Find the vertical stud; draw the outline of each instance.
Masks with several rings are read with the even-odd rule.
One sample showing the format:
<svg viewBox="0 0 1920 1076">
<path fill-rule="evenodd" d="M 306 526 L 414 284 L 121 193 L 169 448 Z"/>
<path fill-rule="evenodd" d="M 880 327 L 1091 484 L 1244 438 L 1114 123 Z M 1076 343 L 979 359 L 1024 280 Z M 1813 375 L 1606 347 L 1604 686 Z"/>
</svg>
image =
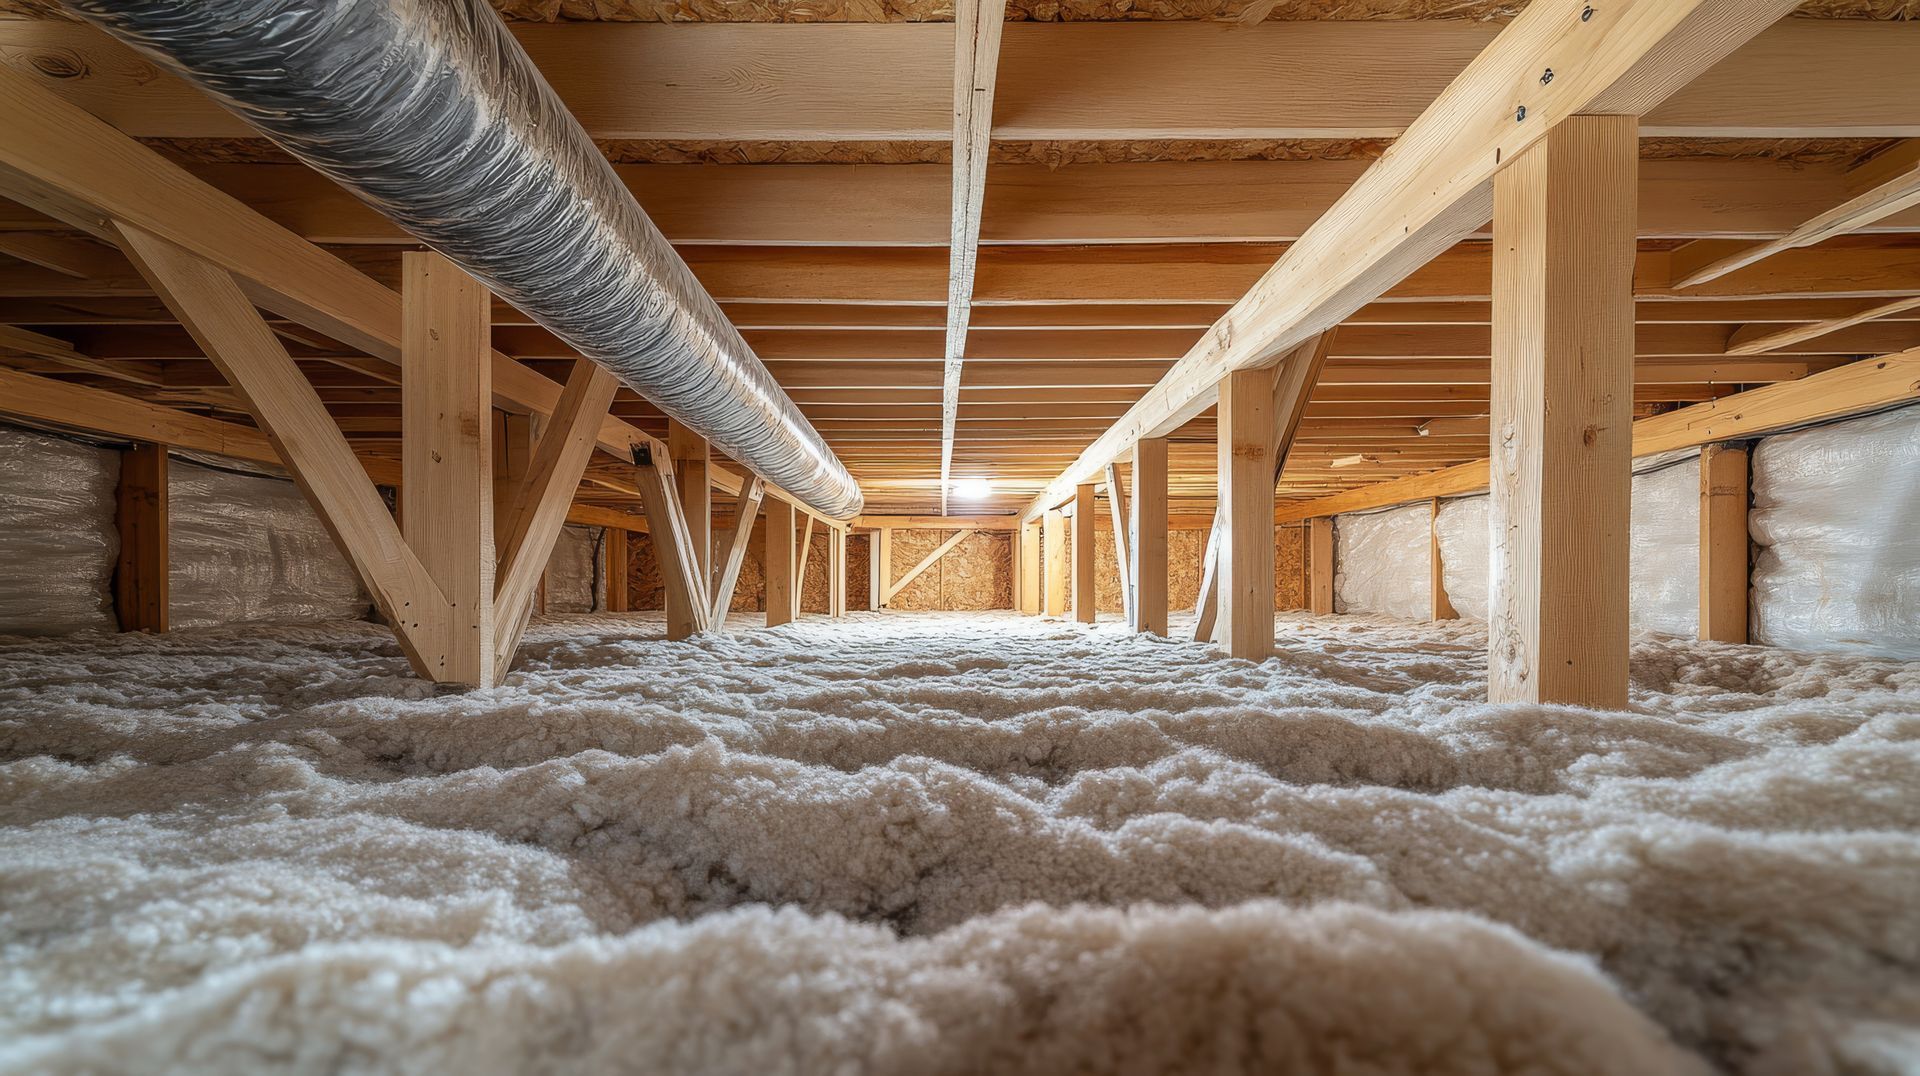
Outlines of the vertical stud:
<svg viewBox="0 0 1920 1076">
<path fill-rule="evenodd" d="M 1702 451 L 1699 518 L 1700 532 L 1699 636 L 1702 640 L 1739 643 L 1748 642 L 1749 565 L 1748 561 L 1749 457 L 1745 447 L 1736 445 L 1707 445 Z"/>
<path fill-rule="evenodd" d="M 1096 620 L 1095 535 L 1095 487 L 1091 484 L 1083 484 L 1076 487 L 1072 520 L 1072 600 L 1076 622 L 1091 624 Z"/>
<path fill-rule="evenodd" d="M 166 446 L 152 443 L 138 443 L 120 454 L 116 523 L 119 534 L 120 549 L 113 584 L 115 609 L 121 631 L 167 632 L 168 628 L 169 597 L 168 518 L 168 463 Z"/>
<path fill-rule="evenodd" d="M 1272 655 L 1274 640 L 1274 520 L 1275 508 L 1273 391 L 1275 370 L 1252 369 L 1232 372 L 1220 382 L 1217 415 L 1218 461 L 1218 493 L 1221 522 L 1216 560 L 1217 630 L 1229 656 L 1261 661 Z"/>
<path fill-rule="evenodd" d="M 770 627 L 791 622 L 794 618 L 796 564 L 794 508 L 789 501 L 769 497 L 764 503 L 765 624 Z"/>
<path fill-rule="evenodd" d="M 1437 621 L 1456 619 L 1458 614 L 1451 602 L 1445 586 L 1443 568 L 1443 556 L 1437 528 L 1437 520 L 1443 503 L 1442 498 L 1431 498 L 1430 505 L 1429 536 L 1430 540 L 1430 620 Z"/>
<path fill-rule="evenodd" d="M 1132 474 L 1133 494 L 1131 499 L 1132 563 L 1131 576 L 1135 590 L 1132 627 L 1136 631 L 1168 636 L 1169 515 L 1168 500 L 1168 443 L 1164 438 L 1141 440 L 1136 446 Z"/>
<path fill-rule="evenodd" d="M 1637 120 L 1629 116 L 1577 116 L 1560 123 L 1496 175 L 1495 188 L 1490 480 L 1491 502 L 1491 588 L 1489 606 L 1489 701 L 1543 702 L 1618 709 L 1627 703 L 1627 604 L 1637 192 Z"/>
<path fill-rule="evenodd" d="M 1043 525 L 1044 565 L 1044 614 L 1049 617 L 1064 616 L 1067 608 L 1069 563 L 1066 539 L 1066 517 L 1056 509 L 1045 513 Z"/>
<path fill-rule="evenodd" d="M 1315 517 L 1308 522 L 1308 592 L 1310 613 L 1325 615 L 1334 613 L 1335 555 L 1333 520 L 1329 517 Z"/>
</svg>

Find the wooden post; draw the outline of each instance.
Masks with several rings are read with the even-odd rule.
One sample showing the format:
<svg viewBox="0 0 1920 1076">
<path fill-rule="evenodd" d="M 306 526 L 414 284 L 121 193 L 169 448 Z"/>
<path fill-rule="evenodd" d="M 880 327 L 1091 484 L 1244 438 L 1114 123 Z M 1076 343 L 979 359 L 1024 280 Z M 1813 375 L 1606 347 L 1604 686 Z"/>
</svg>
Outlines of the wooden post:
<svg viewBox="0 0 1920 1076">
<path fill-rule="evenodd" d="M 1489 701 L 1562 703 L 1599 708 L 1623 708 L 1628 690 L 1627 596 L 1634 336 L 1633 273 L 1636 255 L 1637 119 L 1627 116 L 1579 116 L 1561 123 L 1495 175 L 1490 487 L 1492 580 L 1489 607 Z"/>
<path fill-rule="evenodd" d="M 1124 620 L 1131 626 L 1134 621 L 1135 588 L 1132 572 L 1131 514 L 1124 485 L 1120 478 L 1118 465 L 1110 462 L 1105 469 L 1118 579 Z"/>
<path fill-rule="evenodd" d="M 668 420 L 668 450 L 673 459 L 673 474 L 685 518 L 687 533 L 702 593 L 708 592 L 711 585 L 711 489 L 708 472 L 709 450 L 706 440 L 675 421 Z M 686 639 L 697 630 L 694 613 L 669 590 L 666 607 L 669 640 Z"/>
<path fill-rule="evenodd" d="M 1710 641 L 1744 643 L 1748 641 L 1749 564 L 1748 560 L 1749 458 L 1745 446 L 1712 444 L 1703 447 L 1700 465 L 1699 639 Z"/>
<path fill-rule="evenodd" d="M 804 583 L 810 563 L 810 554 L 815 520 L 812 514 L 803 514 L 801 525 L 801 538 L 796 557 L 792 590 L 792 618 L 798 620 L 802 615 L 804 603 Z"/>
<path fill-rule="evenodd" d="M 487 289 L 443 256 L 432 252 L 410 251 L 403 254 L 402 439 L 402 534 L 446 599 L 448 610 L 432 675 L 436 682 L 488 687 L 496 681 L 494 608 L 496 563 L 491 434 L 491 297 Z"/>
<path fill-rule="evenodd" d="M 885 570 L 881 557 L 883 540 L 882 533 L 890 530 L 886 528 L 877 528 L 869 532 L 869 554 L 868 558 L 869 578 L 869 611 L 876 611 L 883 607 L 885 579 Z"/>
<path fill-rule="evenodd" d="M 113 582 L 115 609 L 121 631 L 167 632 L 169 604 L 168 513 L 168 463 L 166 446 L 153 443 L 138 443 L 120 453 L 116 522 L 121 546 Z"/>
<path fill-rule="evenodd" d="M 828 542 L 828 615 L 832 617 L 843 617 L 847 615 L 847 531 L 840 527 L 832 527 L 827 530 Z"/>
<path fill-rule="evenodd" d="M 1274 648 L 1274 531 L 1275 497 L 1272 399 L 1275 370 L 1268 368 L 1233 372 L 1220 382 L 1217 415 L 1219 505 L 1222 510 L 1216 572 L 1221 640 L 1230 656 L 1255 660 L 1270 658 Z"/>
<path fill-rule="evenodd" d="M 1308 595 L 1310 612 L 1319 615 L 1333 614 L 1335 608 L 1334 594 L 1335 574 L 1335 549 L 1333 521 L 1331 517 L 1315 517 L 1309 521 L 1308 546 Z"/>
<path fill-rule="evenodd" d="M 630 560 L 628 532 L 620 527 L 608 527 L 605 531 L 605 542 L 604 546 L 606 590 L 607 594 L 606 610 L 613 613 L 630 612 Z"/>
<path fill-rule="evenodd" d="M 1073 605 L 1076 622 L 1091 624 L 1096 620 L 1095 537 L 1095 485 L 1082 483 L 1076 489 L 1072 522 L 1072 577 Z"/>
<path fill-rule="evenodd" d="M 1136 444 L 1132 474 L 1131 527 L 1133 534 L 1131 576 L 1134 588 L 1133 619 L 1132 626 L 1135 631 L 1168 636 L 1169 515 L 1168 500 L 1168 441 L 1163 438 L 1141 440 Z"/>
<path fill-rule="evenodd" d="M 1458 614 L 1451 602 L 1445 587 L 1443 572 L 1443 558 L 1437 527 L 1437 522 L 1443 501 L 1437 497 L 1430 500 L 1430 582 L 1431 588 L 1430 619 L 1434 621 L 1457 619 Z"/>
<path fill-rule="evenodd" d="M 795 533 L 794 508 L 790 502 L 769 497 L 764 504 L 765 623 L 769 627 L 785 624 L 794 620 L 795 590 Z"/>
<path fill-rule="evenodd" d="M 1043 527 L 1043 539 L 1045 566 L 1044 575 L 1044 614 L 1049 617 L 1065 616 L 1067 606 L 1069 562 L 1066 541 L 1065 516 L 1056 509 L 1045 513 Z"/>
<path fill-rule="evenodd" d="M 1011 610 L 1019 614 L 1024 604 L 1023 592 L 1025 576 L 1021 535 L 1025 528 L 1024 523 L 1016 523 L 1016 533 L 1010 535 L 1009 548 L 1009 555 Z"/>
<path fill-rule="evenodd" d="M 871 554 L 874 565 L 874 577 L 877 581 L 876 607 L 888 607 L 894 591 L 892 565 L 892 528 L 881 528 L 875 532 L 875 544 Z"/>
<path fill-rule="evenodd" d="M 1042 567 L 1041 560 L 1041 526 L 1036 522 L 1020 525 L 1017 541 L 1020 551 L 1020 569 L 1021 579 L 1019 612 L 1025 615 L 1038 615 L 1041 610 L 1042 595 L 1041 590 Z"/>
</svg>

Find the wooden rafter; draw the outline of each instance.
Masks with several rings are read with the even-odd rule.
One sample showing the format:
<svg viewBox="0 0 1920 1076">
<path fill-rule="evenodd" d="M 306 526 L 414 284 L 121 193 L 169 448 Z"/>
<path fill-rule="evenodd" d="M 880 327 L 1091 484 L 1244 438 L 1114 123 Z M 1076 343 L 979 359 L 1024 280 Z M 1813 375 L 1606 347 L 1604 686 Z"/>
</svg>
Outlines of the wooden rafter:
<svg viewBox="0 0 1920 1076">
<path fill-rule="evenodd" d="M 1675 251 L 1676 287 L 1687 288 L 1706 283 L 1789 249 L 1815 245 L 1837 236 L 1850 234 L 1920 203 L 1920 139 L 1905 141 L 1857 168 L 1850 186 L 1855 193 L 1842 203 L 1815 216 L 1782 237 L 1755 244 L 1702 240 Z"/>
<path fill-rule="evenodd" d="M 1232 371 L 1269 364 L 1316 333 L 1328 330 L 1491 219 L 1493 174 L 1568 117 L 1583 112 L 1642 114 L 1790 10 L 1792 0 L 1630 0 L 1594 7 L 1554 0 L 1530 5 L 1437 97 L 1382 159 L 1374 164 L 1157 384 L 1030 505 L 1027 516 L 1043 510 L 1141 438 L 1164 436 L 1204 410 L 1209 393 Z"/>
<path fill-rule="evenodd" d="M 965 355 L 988 166 L 995 79 L 1007 0 L 959 0 L 955 5 L 955 36 L 953 122 L 953 155 L 947 310 L 942 388 L 942 426 L 939 488 L 942 515 L 946 512 L 963 362 Z"/>
</svg>

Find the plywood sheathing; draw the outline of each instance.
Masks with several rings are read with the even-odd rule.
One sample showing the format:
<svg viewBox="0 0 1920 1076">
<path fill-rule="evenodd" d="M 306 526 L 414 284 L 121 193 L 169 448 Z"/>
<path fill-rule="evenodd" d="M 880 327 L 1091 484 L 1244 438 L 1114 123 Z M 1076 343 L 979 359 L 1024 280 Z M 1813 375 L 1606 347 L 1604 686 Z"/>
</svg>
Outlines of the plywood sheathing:
<svg viewBox="0 0 1920 1076">
<path fill-rule="evenodd" d="M 1525 0 L 1009 0 L 1006 13 L 1007 21 L 1136 21 L 1215 20 L 1254 21 L 1450 19 L 1503 22 L 1526 8 Z M 952 21 L 952 0 L 492 0 L 495 8 L 508 18 L 538 21 L 761 22 L 895 22 Z M 1920 0 L 1808 0 L 1798 11 L 1803 16 L 1862 19 L 1906 19 L 1920 17 Z M 50 0 L 8 0 L 6 7 L 46 8 Z"/>
<path fill-rule="evenodd" d="M 1009 532 L 974 532 L 893 597 L 889 608 L 917 611 L 1011 608 L 1012 599 L 1011 552 Z M 952 536 L 952 532 L 932 530 L 896 530 L 893 535 L 892 574 L 897 579 Z"/>
<path fill-rule="evenodd" d="M 630 608 L 637 611 L 662 609 L 664 592 L 650 535 L 633 534 L 629 542 Z M 765 537 L 763 520 L 756 523 L 729 608 L 735 613 L 757 613 L 764 610 L 765 590 Z M 818 533 L 810 546 L 802 600 L 802 612 L 825 614 L 827 610 L 826 544 Z M 868 607 L 868 537 L 856 534 L 848 542 L 848 607 L 856 610 Z"/>
</svg>

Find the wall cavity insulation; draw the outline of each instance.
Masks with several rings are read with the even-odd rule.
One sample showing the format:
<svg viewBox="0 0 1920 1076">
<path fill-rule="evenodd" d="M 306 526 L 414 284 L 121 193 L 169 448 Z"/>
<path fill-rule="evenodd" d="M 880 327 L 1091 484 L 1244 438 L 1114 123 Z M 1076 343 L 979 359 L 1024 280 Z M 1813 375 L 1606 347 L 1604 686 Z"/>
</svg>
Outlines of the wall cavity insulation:
<svg viewBox="0 0 1920 1076">
<path fill-rule="evenodd" d="M 116 451 L 30 431 L 0 427 L 0 634 L 47 635 L 117 628 L 110 596 L 111 578 L 119 551 L 114 508 L 120 461 Z"/>
</svg>

